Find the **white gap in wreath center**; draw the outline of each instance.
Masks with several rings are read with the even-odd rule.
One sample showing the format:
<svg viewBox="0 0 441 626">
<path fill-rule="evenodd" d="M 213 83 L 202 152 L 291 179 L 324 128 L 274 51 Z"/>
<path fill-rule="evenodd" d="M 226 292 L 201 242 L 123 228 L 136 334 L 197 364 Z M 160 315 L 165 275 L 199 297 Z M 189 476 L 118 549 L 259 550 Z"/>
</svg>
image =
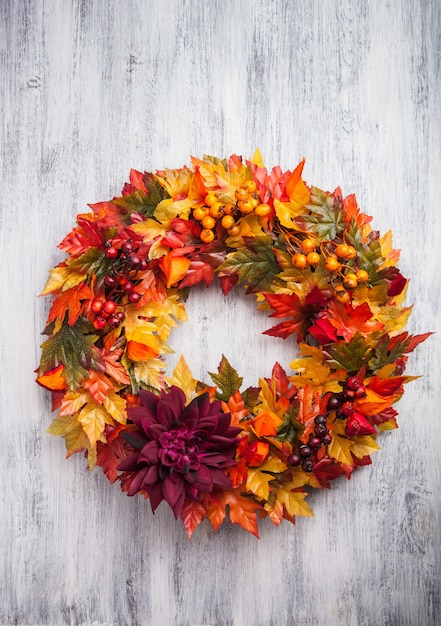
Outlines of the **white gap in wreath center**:
<svg viewBox="0 0 441 626">
<path fill-rule="evenodd" d="M 269 378 L 275 363 L 279 363 L 290 376 L 293 372 L 288 365 L 299 355 L 295 334 L 285 339 L 262 334 L 266 330 L 283 321 L 269 316 L 272 310 L 258 310 L 254 294 L 246 295 L 244 290 L 240 286 L 235 288 L 225 297 L 222 292 L 217 281 L 208 288 L 203 285 L 198 285 L 191 288 L 185 305 L 188 318 L 188 322 L 178 322 L 178 327 L 173 329 L 168 343 L 175 353 L 166 356 L 167 373 L 170 377 L 182 354 L 194 377 L 208 384 L 213 384 L 208 372 L 216 373 L 223 354 L 243 379 L 241 391 L 250 386 L 259 386 L 259 378 Z"/>
</svg>

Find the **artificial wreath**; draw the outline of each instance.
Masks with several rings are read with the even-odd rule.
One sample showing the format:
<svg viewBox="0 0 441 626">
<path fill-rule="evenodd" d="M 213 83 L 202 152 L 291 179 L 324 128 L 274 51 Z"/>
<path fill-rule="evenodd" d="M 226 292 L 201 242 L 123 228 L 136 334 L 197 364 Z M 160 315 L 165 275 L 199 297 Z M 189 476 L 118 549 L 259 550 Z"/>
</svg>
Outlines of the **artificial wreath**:
<svg viewBox="0 0 441 626">
<path fill-rule="evenodd" d="M 307 185 L 302 178 L 303 160 L 292 172 L 276 167 L 267 171 L 258 152 L 247 162 L 235 155 L 223 160 L 214 157 L 192 158 L 192 166 L 147 173 L 132 170 L 121 197 L 91 205 L 92 212 L 77 215 L 77 224 L 59 246 L 69 257 L 52 269 L 42 295 L 52 294 L 37 382 L 52 392 L 52 408 L 59 411 L 47 432 L 64 437 L 68 456 L 84 450 L 91 470 L 98 464 L 112 484 L 118 479 L 124 492 L 149 497 L 153 512 L 164 499 L 183 523 L 189 538 L 201 520 L 208 517 L 215 531 L 226 518 L 258 536 L 257 518 L 268 516 L 274 524 L 313 514 L 305 499 L 308 488 L 330 488 L 330 481 L 371 462 L 370 455 L 378 450 L 377 433 L 397 427 L 394 403 L 403 395 L 403 385 L 414 377 L 404 375 L 407 356 L 430 333 L 414 336 L 403 330 L 412 308 L 403 306 L 407 281 L 396 266 L 400 253 L 392 248 L 391 232 L 381 237 L 370 225 L 371 218 L 359 210 L 354 194 L 343 198 L 339 187 L 332 194 Z M 202 282 L 208 287 L 216 277 L 225 296 L 238 284 L 278 321 L 266 334 L 297 342 L 300 354 L 291 364 L 289 374 L 276 362 L 269 378 L 260 378 L 258 386 L 241 389 L 242 378 L 224 356 L 210 382 L 195 380 L 182 356 L 171 377 L 166 375 L 164 356 L 172 351 L 167 343 L 172 328 L 186 319 L 185 300 L 192 286 Z"/>
</svg>

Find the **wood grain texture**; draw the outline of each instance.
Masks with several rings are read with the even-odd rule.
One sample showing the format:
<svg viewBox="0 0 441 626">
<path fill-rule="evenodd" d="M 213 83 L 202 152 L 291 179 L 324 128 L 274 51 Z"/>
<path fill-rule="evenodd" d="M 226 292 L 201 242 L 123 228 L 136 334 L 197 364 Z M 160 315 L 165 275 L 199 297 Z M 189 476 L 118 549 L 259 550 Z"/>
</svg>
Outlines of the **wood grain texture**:
<svg viewBox="0 0 441 626">
<path fill-rule="evenodd" d="M 382 451 L 349 482 L 342 480 L 331 490 L 308 497 L 316 515 L 274 528 L 267 519 L 260 525 L 260 541 L 229 525 L 214 534 L 206 523 L 197 530 L 191 543 L 165 507 L 153 516 L 142 498 L 127 498 L 98 471 L 89 474 L 81 457 L 64 460 L 63 442 L 43 433 L 51 421 L 48 397 L 33 381 L 48 303 L 36 297 L 45 282 L 48 269 L 64 258 L 56 247 L 87 203 L 103 200 L 119 193 L 131 167 L 148 170 L 187 164 L 190 154 L 226 156 L 234 151 L 249 157 L 259 145 L 267 165 L 293 167 L 306 156 L 305 179 L 322 188 L 355 192 L 364 211 L 375 216 L 374 226 L 384 232 L 392 227 L 395 245 L 402 249 L 401 271 L 412 276 L 408 300 L 415 303 L 410 331 L 438 330 L 441 299 L 439 272 L 440 251 L 439 182 L 441 167 L 441 6 L 438 0 L 241 0 L 4 0 L 0 1 L 1 163 L 1 375 L 0 623 L 4 625 L 209 626 L 435 626 L 441 622 L 441 598 L 440 339 L 432 336 L 410 360 L 409 372 L 425 375 L 410 385 L 400 405 L 400 430 L 381 436 Z M 225 300 L 213 290 L 199 292 L 189 301 L 190 325 L 179 329 L 171 345 L 184 353 L 198 376 L 215 367 L 224 352 L 252 384 L 268 373 L 276 359 L 287 365 L 293 357 L 288 344 L 257 335 L 267 324 L 244 298 Z"/>
</svg>

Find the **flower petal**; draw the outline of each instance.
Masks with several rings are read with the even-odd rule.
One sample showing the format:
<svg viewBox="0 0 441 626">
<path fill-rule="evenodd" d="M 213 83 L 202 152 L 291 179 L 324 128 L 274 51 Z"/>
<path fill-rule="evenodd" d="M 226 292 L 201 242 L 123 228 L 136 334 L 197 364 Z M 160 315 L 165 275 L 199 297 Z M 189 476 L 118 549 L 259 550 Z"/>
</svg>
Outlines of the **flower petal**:
<svg viewBox="0 0 441 626">
<path fill-rule="evenodd" d="M 180 475 L 174 473 L 173 475 L 165 478 L 162 484 L 162 489 L 164 498 L 172 509 L 176 519 L 179 517 L 185 498 L 185 494 L 184 481 Z"/>
<path fill-rule="evenodd" d="M 158 459 L 159 445 L 156 440 L 152 440 L 147 443 L 142 449 L 139 453 L 138 462 L 147 462 L 149 465 L 158 463 Z"/>
<path fill-rule="evenodd" d="M 158 481 L 154 484 L 148 488 L 148 493 L 150 501 L 152 511 L 154 514 L 157 508 L 164 498 L 162 490 L 162 483 Z"/>
<path fill-rule="evenodd" d="M 128 495 L 131 496 L 135 495 L 139 491 L 143 488 L 143 482 L 146 474 L 149 468 L 144 468 L 137 472 L 134 476 L 130 484 L 128 491 Z"/>
</svg>

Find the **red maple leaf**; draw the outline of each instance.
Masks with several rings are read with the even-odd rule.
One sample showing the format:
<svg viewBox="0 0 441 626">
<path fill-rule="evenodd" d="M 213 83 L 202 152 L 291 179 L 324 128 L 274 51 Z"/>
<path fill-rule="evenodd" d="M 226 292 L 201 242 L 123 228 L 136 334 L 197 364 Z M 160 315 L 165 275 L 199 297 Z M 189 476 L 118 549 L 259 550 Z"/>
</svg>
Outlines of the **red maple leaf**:
<svg viewBox="0 0 441 626">
<path fill-rule="evenodd" d="M 307 295 L 303 305 L 296 293 L 288 294 L 279 294 L 265 293 L 264 295 L 274 312 L 270 317 L 280 318 L 289 317 L 290 319 L 275 326 L 262 333 L 272 336 L 276 336 L 285 339 L 291 334 L 296 333 L 299 341 L 303 340 L 310 327 L 315 322 L 315 316 L 321 311 L 323 306 L 329 301 L 316 285 Z"/>
<path fill-rule="evenodd" d="M 101 466 L 106 476 L 111 483 L 114 483 L 118 477 L 118 473 L 117 466 L 131 454 L 131 450 L 123 439 L 117 436 L 111 443 L 107 443 L 105 444 L 99 441 L 97 443 L 97 465 Z"/>
<path fill-rule="evenodd" d="M 331 488 L 330 481 L 335 479 L 344 474 L 345 474 L 344 470 L 340 464 L 336 463 L 328 457 L 324 457 L 314 465 L 314 475 L 317 479 L 322 487 Z"/>
<path fill-rule="evenodd" d="M 372 312 L 369 306 L 366 302 L 354 308 L 350 303 L 344 304 L 338 302 L 334 300 L 329 305 L 328 309 L 324 314 L 322 319 L 326 319 L 336 329 L 337 337 L 347 341 L 351 340 L 358 332 L 365 336 L 373 332 L 382 330 L 384 326 L 381 322 L 375 321 L 370 321 L 373 316 Z"/>
</svg>

